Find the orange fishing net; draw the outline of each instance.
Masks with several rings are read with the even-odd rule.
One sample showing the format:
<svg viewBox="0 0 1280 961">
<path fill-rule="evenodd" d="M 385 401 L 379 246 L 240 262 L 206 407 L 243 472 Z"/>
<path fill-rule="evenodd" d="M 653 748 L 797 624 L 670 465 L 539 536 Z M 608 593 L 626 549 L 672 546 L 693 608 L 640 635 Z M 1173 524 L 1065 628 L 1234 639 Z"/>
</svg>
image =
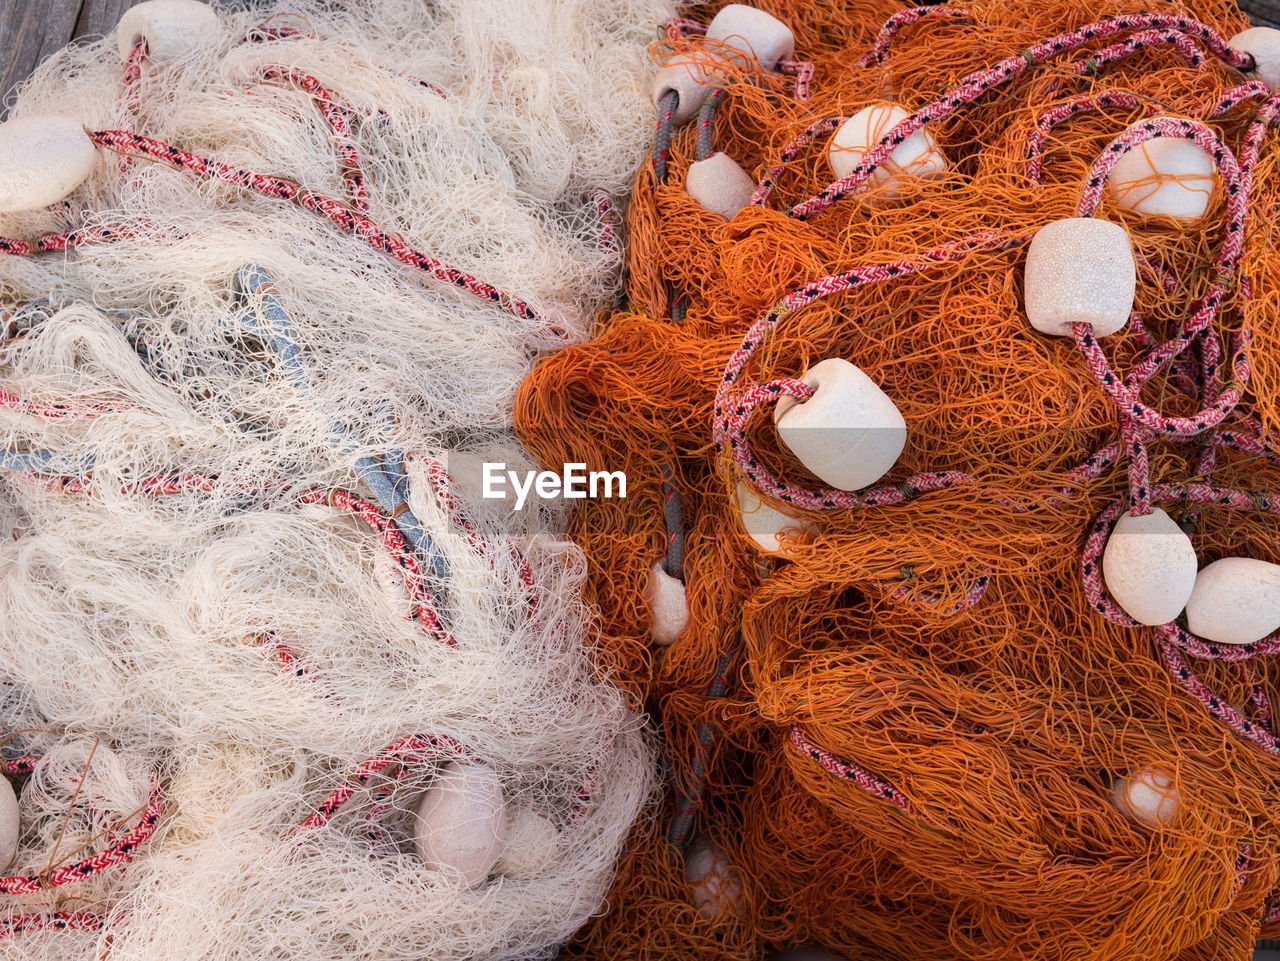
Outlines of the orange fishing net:
<svg viewBox="0 0 1280 961">
<path fill-rule="evenodd" d="M 1032 331 L 1021 300 L 1026 237 L 1076 211 L 1095 159 L 1125 128 L 1155 113 L 1202 120 L 1237 153 L 1266 92 L 1224 106 L 1221 97 L 1247 80 L 1198 38 L 1199 64 L 1170 37 L 1109 60 L 1101 52 L 1138 32 L 1123 30 L 1042 59 L 930 128 L 948 162 L 945 176 L 914 180 L 901 201 L 855 191 L 807 219 L 786 212 L 836 180 L 825 157 L 831 127 L 793 149 L 810 124 L 890 101 L 912 112 L 951 91 L 961 78 L 1087 23 L 1148 10 L 1150 0 L 980 0 L 903 25 L 881 58 L 869 57 L 882 23 L 904 8 L 892 1 L 761 0 L 795 32 L 797 57 L 816 65 L 811 97 L 797 100 L 790 75 L 732 65 L 707 136 L 759 182 L 773 169 L 771 196 L 728 220 L 703 208 L 684 191 L 685 173 L 701 151 L 697 121 L 675 131 L 662 183 L 648 164 L 638 177 L 628 216 L 627 305 L 598 317 L 592 342 L 544 357 L 522 387 L 516 417 L 525 441 L 548 467 L 571 462 L 627 473 L 627 499 L 586 501 L 571 531 L 587 555 L 605 667 L 659 718 L 676 790 L 637 831 L 603 915 L 567 952 L 584 958 L 745 958 L 815 940 L 851 958 L 1006 959 L 1245 958 L 1263 927 L 1280 874 L 1280 836 L 1274 787 L 1280 760 L 1226 724 L 1174 677 L 1152 628 L 1117 626 L 1096 611 L 1080 575 L 1093 520 L 1128 491 L 1123 457 L 1083 480 L 1069 472 L 1121 435 L 1121 415 L 1074 341 Z M 921 261 L 923 252 L 982 233 L 997 239 L 927 269 L 837 293 L 782 315 L 747 366 L 752 383 L 800 377 L 822 358 L 844 357 L 866 372 L 900 408 L 908 428 L 907 446 L 882 486 L 937 472 L 965 472 L 970 480 L 880 506 L 795 512 L 814 526 L 763 558 L 741 530 L 734 492 L 744 473 L 713 441 L 717 388 L 746 331 L 784 296 L 819 278 L 866 265 Z M 1168 497 L 1161 506 L 1191 533 L 1201 565 L 1229 553 L 1280 563 L 1280 524 L 1259 495 L 1280 491 L 1280 470 L 1266 458 L 1280 420 L 1280 261 L 1272 228 L 1280 191 L 1276 135 L 1269 130 L 1258 154 L 1240 264 L 1211 327 L 1224 346 L 1249 326 L 1251 379 L 1226 424 L 1253 423 L 1263 449 L 1220 449 L 1211 464 L 1198 442 L 1150 444 L 1150 482 L 1182 490 L 1190 480 L 1259 496 L 1251 507 Z M 1140 270 L 1134 309 L 1141 319 L 1103 344 L 1115 370 L 1126 371 L 1174 331 L 1216 280 L 1229 215 L 1220 177 L 1207 214 L 1194 223 L 1139 215 L 1104 196 L 1097 214 L 1128 229 L 1139 264 L 1159 265 L 1170 284 Z M 690 624 L 670 648 L 654 648 L 645 586 L 668 546 L 663 510 L 670 496 L 681 504 Z M 1184 658 L 1212 696 L 1267 732 L 1280 678 L 1274 656 L 1241 661 Z M 669 826 L 685 805 L 698 809 L 698 833 L 721 847 L 734 891 L 702 913 Z M 745 433 L 757 460 L 777 477 L 815 492 L 826 489 L 778 440 L 768 405 L 752 415 Z M 1142 402 L 1171 417 L 1199 410 L 1176 363 L 1158 370 L 1141 389 Z M 1229 38 L 1249 23 L 1229 2 L 1158 3 Z M 1053 125 L 1038 151 L 1039 183 L 1028 177 L 1029 144 L 1045 111 L 1087 95 L 1100 105 Z M 1125 779 L 1156 771 L 1161 818 L 1144 821 L 1123 796 Z M 695 27 L 654 45 L 659 61 L 683 52 L 696 70 L 701 40 Z M 1225 390 L 1234 374 L 1224 362 L 1210 376 Z"/>
</svg>

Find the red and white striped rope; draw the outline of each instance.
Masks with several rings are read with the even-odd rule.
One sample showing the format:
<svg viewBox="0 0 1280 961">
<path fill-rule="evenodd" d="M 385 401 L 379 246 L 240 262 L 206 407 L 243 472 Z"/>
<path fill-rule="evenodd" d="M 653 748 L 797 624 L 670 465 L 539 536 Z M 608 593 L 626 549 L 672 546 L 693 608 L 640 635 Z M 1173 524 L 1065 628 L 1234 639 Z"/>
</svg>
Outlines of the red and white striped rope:
<svg viewBox="0 0 1280 961">
<path fill-rule="evenodd" d="M 859 58 L 854 64 L 855 68 L 862 68 L 877 64 L 881 64 L 886 60 L 892 40 L 905 27 L 925 19 L 937 20 L 942 18 L 973 21 L 973 15 L 966 9 L 945 4 L 928 6 L 920 6 L 903 10 L 891 16 L 879 30 L 873 47 Z"/>
<path fill-rule="evenodd" d="M 989 91 L 1029 70 L 1031 66 L 1075 49 L 1094 40 L 1100 40 L 1121 32 L 1158 30 L 1171 31 L 1200 40 L 1217 56 L 1229 65 L 1243 70 L 1253 67 L 1252 57 L 1234 49 L 1212 28 L 1194 19 L 1176 14 L 1146 13 L 1126 15 L 1098 21 L 1040 42 L 989 67 L 966 75 L 947 94 L 917 110 L 886 133 L 879 143 L 870 149 L 849 174 L 789 210 L 788 215 L 796 219 L 806 220 L 828 209 L 846 195 L 860 187 L 881 164 L 908 138 L 927 125 L 949 117 L 961 108 L 974 102 Z M 1121 54 L 1122 47 L 1107 48 L 1107 56 L 1113 60 Z"/>
<path fill-rule="evenodd" d="M 0 237 L 0 254 L 20 256 L 30 256 L 45 253 L 66 251 L 82 245 L 112 242 L 137 238 L 154 234 L 172 235 L 171 231 L 156 228 L 150 225 L 121 224 L 117 225 L 95 225 L 83 227 L 30 240 Z"/>
<path fill-rule="evenodd" d="M 465 758 L 470 754 L 460 743 L 448 736 L 414 734 L 400 738 L 379 752 L 356 766 L 347 776 L 343 784 L 331 792 L 316 810 L 306 819 L 295 833 L 312 830 L 328 823 L 333 817 L 357 792 L 366 788 L 374 777 L 394 766 L 432 763 L 441 757 L 454 758 Z"/>
<path fill-rule="evenodd" d="M 491 569 L 497 563 L 493 555 L 494 548 L 483 535 L 468 510 L 454 498 L 452 491 L 452 481 L 444 464 L 434 459 L 427 459 L 425 463 L 428 477 L 434 492 L 452 519 L 462 531 L 465 539 L 474 552 L 481 557 L 489 557 Z M 512 542 L 508 542 L 508 548 L 517 565 L 517 574 L 525 593 L 530 619 L 537 616 L 540 600 L 532 567 L 526 556 Z"/>
<path fill-rule="evenodd" d="M 904 814 L 915 818 L 916 813 L 909 799 L 896 787 L 857 764 L 820 748 L 808 739 L 799 726 L 791 725 L 789 736 L 790 744 L 797 750 L 809 757 L 835 777 L 857 785 L 875 797 L 890 802 Z"/>
<path fill-rule="evenodd" d="M 9 894 L 31 894 L 88 878 L 102 871 L 130 860 L 141 846 L 155 833 L 165 808 L 165 800 L 161 785 L 155 783 L 137 823 L 104 851 L 40 875 L 0 877 L 0 891 Z"/>
<path fill-rule="evenodd" d="M 59 930 L 79 930 L 92 931 L 101 929 L 105 920 L 101 916 L 87 912 L 52 911 L 52 912 L 28 913 L 13 915 L 0 919 L 0 939 L 26 931 Z"/>
<path fill-rule="evenodd" d="M 122 130 L 100 130 L 88 134 L 95 144 L 122 154 L 153 160 L 204 179 L 222 181 L 241 189 L 292 202 L 309 211 L 318 214 L 365 243 L 397 260 L 494 305 L 512 315 L 539 325 L 555 336 L 564 336 L 565 332 L 560 326 L 542 318 L 525 302 L 414 248 L 367 218 L 338 201 L 283 179 L 239 168 L 184 151 L 172 145 Z"/>
<path fill-rule="evenodd" d="M 352 206 L 363 213 L 369 210 L 369 200 L 366 185 L 366 176 L 362 170 L 358 151 L 352 133 L 349 120 L 350 111 L 337 103 L 336 99 L 318 79 L 299 68 L 278 64 L 271 64 L 263 67 L 260 74 L 264 80 L 276 80 L 298 87 L 309 95 L 321 112 L 333 133 L 344 180 L 348 186 Z"/>
</svg>

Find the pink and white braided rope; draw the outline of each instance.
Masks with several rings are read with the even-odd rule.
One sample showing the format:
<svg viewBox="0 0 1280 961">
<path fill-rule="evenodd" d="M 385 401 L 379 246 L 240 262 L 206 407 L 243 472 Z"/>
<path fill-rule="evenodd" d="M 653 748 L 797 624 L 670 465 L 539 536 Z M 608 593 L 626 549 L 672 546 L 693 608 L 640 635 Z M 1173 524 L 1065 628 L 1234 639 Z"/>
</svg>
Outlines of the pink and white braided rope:
<svg viewBox="0 0 1280 961">
<path fill-rule="evenodd" d="M 1126 15 L 1099 21 L 1042 41 L 987 68 L 968 74 L 944 96 L 917 110 L 885 134 L 849 174 L 789 210 L 788 215 L 796 219 L 805 220 L 827 210 L 842 198 L 864 184 L 870 176 L 908 137 L 929 124 L 945 119 L 996 87 L 1022 74 L 1035 64 L 1055 57 L 1089 43 L 1125 31 L 1156 31 L 1145 34 L 1141 44 L 1121 43 L 1100 52 L 1098 56 L 1112 62 L 1137 50 L 1158 42 L 1174 42 L 1184 54 L 1188 53 L 1183 38 L 1200 40 L 1218 58 L 1239 70 L 1253 67 L 1252 57 L 1234 49 L 1213 29 L 1195 19 L 1175 14 L 1147 13 Z"/>
</svg>

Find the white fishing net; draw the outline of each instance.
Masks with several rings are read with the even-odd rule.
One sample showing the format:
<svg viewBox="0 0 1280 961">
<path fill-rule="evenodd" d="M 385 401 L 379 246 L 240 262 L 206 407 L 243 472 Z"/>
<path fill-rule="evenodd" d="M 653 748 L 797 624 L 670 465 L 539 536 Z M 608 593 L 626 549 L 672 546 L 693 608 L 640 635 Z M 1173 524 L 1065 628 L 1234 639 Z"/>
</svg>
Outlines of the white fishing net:
<svg viewBox="0 0 1280 961">
<path fill-rule="evenodd" d="M 646 42 L 672 7 L 661 0 L 297 1 L 220 14 L 196 50 L 171 62 L 143 60 L 132 93 L 113 37 L 51 57 L 18 93 L 10 117 L 72 116 L 89 131 L 126 130 L 208 159 L 293 182 L 357 210 L 337 133 L 297 76 L 314 77 L 337 101 L 363 176 L 368 218 L 393 238 L 503 292 L 496 303 L 404 263 L 298 204 L 104 149 L 93 176 L 59 205 L 0 217 L 0 236 L 27 239 L 108 224 L 116 237 L 50 253 L 1 257 L 0 426 L 0 752 L 43 758 L 11 779 L 20 792 L 22 844 L 6 875 L 43 877 L 42 891 L 0 894 L 11 915 L 44 918 L 0 939 L 0 957 L 101 959 L 417 959 L 546 957 L 600 906 L 622 844 L 655 784 L 651 745 L 641 717 L 593 666 L 580 551 L 562 538 L 564 509 L 545 504 L 514 516 L 471 500 L 459 481 L 452 508 L 430 464 L 450 450 L 530 468 L 509 427 L 515 390 L 539 351 L 585 338 L 590 314 L 617 291 L 621 264 L 598 194 L 622 198 L 645 151 L 651 120 Z M 441 765 L 460 751 L 497 771 L 512 824 L 554 826 L 556 835 L 512 829 L 499 870 L 473 889 L 414 854 L 412 812 Z M 444 626 L 420 618 L 395 549 L 327 492 L 341 487 L 375 503 L 370 470 L 398 483 L 387 512 L 406 495 L 428 594 Z M 60 867 L 112 851 L 138 822 L 158 784 L 167 805 L 156 831 L 127 858 L 70 883 L 48 884 Z M 435 743 L 359 783 L 348 776 L 361 762 L 409 735 L 433 736 Z M 297 831 L 344 784 L 352 793 L 325 824 Z M 53 911 L 101 916 L 100 930 L 52 927 Z M 514 297 L 532 307 L 532 318 L 508 309 Z"/>
</svg>

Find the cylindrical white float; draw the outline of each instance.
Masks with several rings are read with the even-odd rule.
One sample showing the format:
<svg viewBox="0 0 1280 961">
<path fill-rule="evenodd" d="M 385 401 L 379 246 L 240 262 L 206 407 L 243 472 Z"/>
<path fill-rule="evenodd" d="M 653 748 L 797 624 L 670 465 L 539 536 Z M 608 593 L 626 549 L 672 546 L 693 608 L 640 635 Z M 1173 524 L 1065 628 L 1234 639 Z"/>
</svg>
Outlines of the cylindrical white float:
<svg viewBox="0 0 1280 961">
<path fill-rule="evenodd" d="M 777 553 L 781 548 L 777 537 L 785 531 L 790 536 L 795 536 L 816 530 L 816 525 L 786 510 L 779 510 L 766 503 L 746 484 L 739 482 L 736 487 L 736 505 L 742 525 L 748 537 L 765 553 Z"/>
<path fill-rule="evenodd" d="M 1252 75 L 1274 92 L 1280 88 L 1280 30 L 1267 27 L 1252 27 L 1234 35 L 1229 42 L 1230 46 L 1251 55 L 1256 63 Z"/>
<path fill-rule="evenodd" d="M 424 795 L 415 816 L 415 845 L 418 854 L 428 866 L 455 876 L 469 886 L 475 886 L 483 882 L 492 871 L 500 855 L 507 832 L 506 810 L 501 783 L 493 769 L 483 764 L 452 761 L 442 767 L 435 781 Z"/>
<path fill-rule="evenodd" d="M 1111 788 L 1111 799 L 1119 810 L 1150 826 L 1156 826 L 1171 823 L 1177 815 L 1179 808 L 1179 795 L 1170 774 L 1156 767 L 1146 767 L 1132 774 L 1116 779 Z"/>
<path fill-rule="evenodd" d="M 774 420 L 781 442 L 815 475 L 834 488 L 856 491 L 875 482 L 893 467 L 904 448 L 907 436 L 906 423 L 891 399 L 858 367 L 841 358 L 830 358 L 813 366 L 802 380 L 817 392 L 804 402 L 784 395 L 775 406 Z"/>
<path fill-rule="evenodd" d="M 775 69 L 779 61 L 794 57 L 794 36 L 786 25 L 769 14 L 743 4 L 729 4 L 719 11 L 708 26 L 706 37 L 714 43 L 709 47 L 730 47 L 735 61 L 740 53 L 756 61 L 766 70 Z M 680 98 L 672 118 L 676 125 L 688 122 L 696 115 L 706 97 L 715 89 L 715 81 L 722 75 L 706 62 L 711 55 L 708 51 L 698 58 L 677 57 L 659 69 L 652 88 L 653 102 L 657 105 L 668 91 L 675 90 Z"/>
<path fill-rule="evenodd" d="M 1096 337 L 1108 336 L 1124 327 L 1131 313 L 1136 286 L 1136 268 L 1130 240 L 1124 228 L 1111 222 L 1094 218 L 1067 218 L 1050 223 L 1038 231 L 1029 245 L 1024 272 L 1024 296 L 1027 316 L 1033 328 L 1049 335 L 1071 337 L 1073 323 L 1088 323 Z"/>
<path fill-rule="evenodd" d="M 550 820 L 526 805 L 518 804 L 509 809 L 507 828 L 501 854 L 495 865 L 497 873 L 513 877 L 526 877 L 534 875 L 543 870 L 555 857 L 559 843 L 559 832 Z"/>
<path fill-rule="evenodd" d="M 0 777 L 0 871 L 9 866 L 16 856 L 20 835 L 20 827 L 19 806 L 16 794 L 8 778 Z"/>
<path fill-rule="evenodd" d="M 691 901 L 703 918 L 709 920 L 731 917 L 739 912 L 743 890 L 740 877 L 719 845 L 705 836 L 700 836 L 692 845 L 685 856 L 685 875 L 690 887 Z"/>
<path fill-rule="evenodd" d="M 1155 507 L 1149 515 L 1135 517 L 1128 511 L 1120 517 L 1108 540 L 1103 554 L 1102 565 L 1107 590 L 1118 605 L 1137 621 L 1147 625 L 1165 624 L 1175 619 L 1182 611 L 1190 598 L 1196 581 L 1198 562 L 1192 542 L 1163 510 Z"/>
<path fill-rule="evenodd" d="M 29 116 L 0 123 L 0 213 L 36 210 L 63 199 L 84 183 L 92 173 L 99 156 L 97 148 L 79 121 L 65 116 Z"/>
<path fill-rule="evenodd" d="M 1196 578 L 1194 588 L 1186 606 L 1188 627 L 1191 632 L 1211 642 L 1230 644 L 1245 644 L 1257 641 L 1280 629 L 1280 565 L 1250 558 L 1228 557 L 1212 562 L 1200 571 Z"/>
<path fill-rule="evenodd" d="M 120 20 L 116 32 L 117 48 L 122 58 L 126 58 L 140 39 L 147 42 L 147 58 L 155 62 L 179 59 L 216 39 L 219 31 L 219 22 L 216 14 L 207 4 L 193 0 L 147 0 L 125 11 Z"/>
<path fill-rule="evenodd" d="M 1185 139 L 1162 137 L 1145 142 L 1130 150 L 1117 162 L 1108 178 L 1107 191 L 1115 203 L 1140 214 L 1169 216 L 1183 220 L 1194 220 L 1204 215 L 1213 197 L 1216 180 L 1214 163 L 1210 154 L 1197 144 Z"/>
<path fill-rule="evenodd" d="M 947 171 L 947 160 L 930 130 L 923 128 L 908 136 L 872 173 L 862 189 L 873 188 L 883 199 L 896 199 L 904 195 L 910 177 L 936 177 Z M 835 176 L 841 180 L 856 168 L 867 152 L 895 127 L 910 116 L 906 110 L 894 104 L 877 104 L 859 110 L 837 130 L 828 147 L 828 161 Z"/>
<path fill-rule="evenodd" d="M 731 219 L 742 207 L 747 206 L 757 185 L 754 179 L 742 168 L 724 153 L 718 152 L 706 159 L 694 162 L 688 169 L 685 186 L 687 193 L 705 209 Z"/>
</svg>

